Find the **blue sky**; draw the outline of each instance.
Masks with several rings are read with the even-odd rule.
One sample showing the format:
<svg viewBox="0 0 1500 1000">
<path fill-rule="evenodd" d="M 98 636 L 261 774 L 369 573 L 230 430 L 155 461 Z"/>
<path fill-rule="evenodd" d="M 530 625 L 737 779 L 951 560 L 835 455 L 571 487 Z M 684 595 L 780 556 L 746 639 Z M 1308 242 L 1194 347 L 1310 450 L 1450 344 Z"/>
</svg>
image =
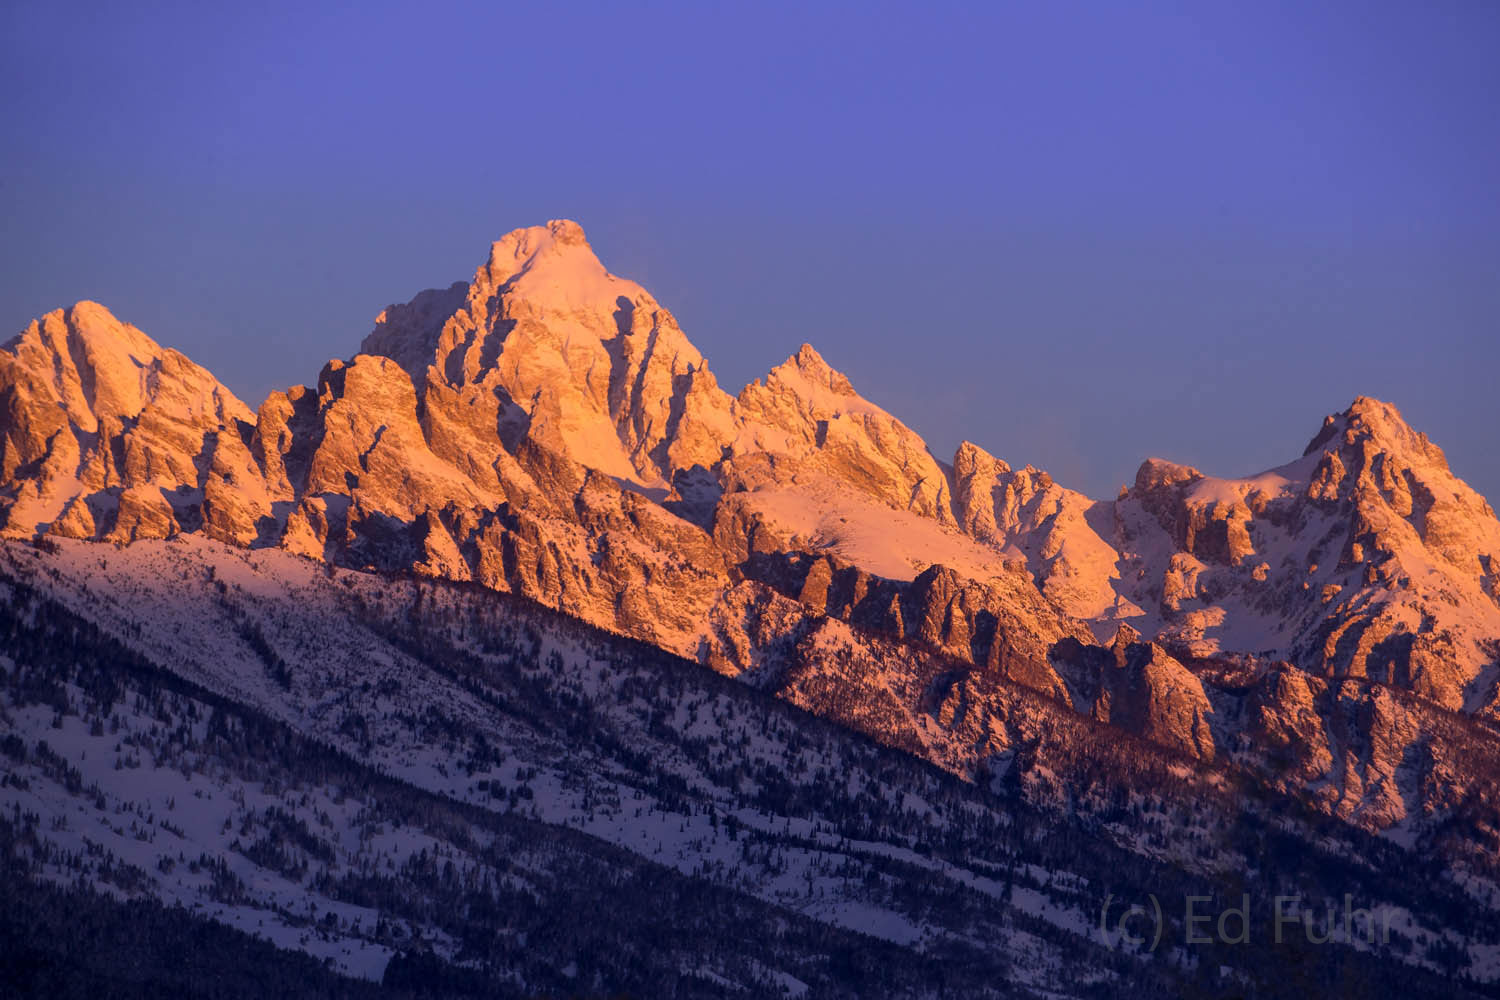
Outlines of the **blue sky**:
<svg viewBox="0 0 1500 1000">
<path fill-rule="evenodd" d="M 941 458 L 967 437 L 1015 464 L 1033 463 L 1093 495 L 1110 496 L 1148 454 L 1245 475 L 1297 456 L 1322 419 L 1362 392 L 1390 400 L 1446 449 L 1456 473 L 1500 501 L 1494 389 L 1500 341 L 1500 7 L 1488 1 L 1415 3 L 639 4 L 269 6 L 10 3 L 0 8 L 0 220 L 0 329 L 8 336 L 48 309 L 89 297 L 209 367 L 254 407 L 270 388 L 312 380 L 326 358 L 351 354 L 384 305 L 471 275 L 496 237 L 555 216 L 580 220 L 607 267 L 642 282 L 673 311 L 731 392 L 810 341 L 863 392 L 922 432 Z"/>
</svg>

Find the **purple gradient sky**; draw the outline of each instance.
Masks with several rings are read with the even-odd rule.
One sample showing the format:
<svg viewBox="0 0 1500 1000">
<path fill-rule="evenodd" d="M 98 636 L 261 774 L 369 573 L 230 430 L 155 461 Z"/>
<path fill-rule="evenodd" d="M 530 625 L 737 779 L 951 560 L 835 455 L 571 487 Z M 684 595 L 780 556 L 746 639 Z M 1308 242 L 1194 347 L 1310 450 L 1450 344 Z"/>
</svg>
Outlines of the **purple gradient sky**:
<svg viewBox="0 0 1500 1000">
<path fill-rule="evenodd" d="M 0 338 L 54 307 L 90 297 L 211 369 L 254 407 L 270 388 L 312 380 L 326 358 L 351 354 L 383 305 L 470 275 L 503 232 L 558 216 L 580 220 L 607 267 L 643 283 L 672 310 L 731 392 L 809 340 L 863 392 L 920 431 L 943 459 L 966 436 L 1015 464 L 1031 462 L 1091 494 L 1109 496 L 1153 453 L 1221 474 L 1246 474 L 1296 457 L 1327 414 L 1362 392 L 1391 400 L 1447 450 L 1455 473 L 1500 501 L 1495 384 L 1500 355 L 1500 6 L 1492 2 L 932 5 L 673 5 L 361 6 L 359 14 L 246 5 L 83 5 L 10 1 L 1 7 Z"/>
</svg>

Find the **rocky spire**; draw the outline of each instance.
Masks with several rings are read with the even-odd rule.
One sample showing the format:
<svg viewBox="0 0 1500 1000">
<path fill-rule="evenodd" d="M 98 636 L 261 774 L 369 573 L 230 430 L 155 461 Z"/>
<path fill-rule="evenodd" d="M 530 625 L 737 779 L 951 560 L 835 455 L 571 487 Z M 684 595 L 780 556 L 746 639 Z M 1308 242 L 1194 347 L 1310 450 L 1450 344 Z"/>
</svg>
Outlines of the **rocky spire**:
<svg viewBox="0 0 1500 1000">
<path fill-rule="evenodd" d="M 421 393 L 442 396 L 434 410 L 443 415 L 459 409 L 493 428 L 507 420 L 528 425 L 532 440 L 588 467 L 645 485 L 666 485 L 676 469 L 714 464 L 729 436 L 731 400 L 718 387 L 700 352 L 688 341 L 669 312 L 638 284 L 610 274 L 594 253 L 578 223 L 557 219 L 543 226 L 515 230 L 493 244 L 488 258 L 468 285 L 423 293 L 404 306 L 392 306 L 380 315 L 362 350 L 390 357 L 407 369 Z"/>
<path fill-rule="evenodd" d="M 858 394 L 846 376 L 829 365 L 809 344 L 803 344 L 795 354 L 771 370 L 763 383 L 758 380 L 745 387 L 735 401 L 740 433 L 735 450 L 737 456 L 762 452 L 783 453 L 799 461 L 801 466 L 831 477 L 898 510 L 911 510 L 949 524 L 954 521 L 947 475 L 928 450 L 924 441 L 896 418 Z"/>
</svg>

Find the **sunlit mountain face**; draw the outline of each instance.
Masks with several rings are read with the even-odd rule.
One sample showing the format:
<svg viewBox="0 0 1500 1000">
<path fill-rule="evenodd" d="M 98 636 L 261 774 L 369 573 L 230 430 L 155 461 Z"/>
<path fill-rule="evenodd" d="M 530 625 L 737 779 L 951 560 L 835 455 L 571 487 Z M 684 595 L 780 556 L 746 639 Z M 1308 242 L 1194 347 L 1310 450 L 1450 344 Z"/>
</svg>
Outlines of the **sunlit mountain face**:
<svg viewBox="0 0 1500 1000">
<path fill-rule="evenodd" d="M 0 349 L 0 841 L 6 862 L 0 984 L 16 994 L 419 996 L 1124 996 L 1493 995 L 1500 991 L 1500 520 L 1392 404 L 1361 396 L 1287 447 L 1285 465 L 1234 479 L 1152 457 L 1115 497 L 1095 498 L 968 442 L 941 456 L 808 344 L 732 395 L 661 302 L 599 261 L 578 223 L 560 220 L 504 235 L 471 278 L 384 309 L 354 354 L 251 408 L 205 369 L 91 301 L 45 314 Z"/>
</svg>

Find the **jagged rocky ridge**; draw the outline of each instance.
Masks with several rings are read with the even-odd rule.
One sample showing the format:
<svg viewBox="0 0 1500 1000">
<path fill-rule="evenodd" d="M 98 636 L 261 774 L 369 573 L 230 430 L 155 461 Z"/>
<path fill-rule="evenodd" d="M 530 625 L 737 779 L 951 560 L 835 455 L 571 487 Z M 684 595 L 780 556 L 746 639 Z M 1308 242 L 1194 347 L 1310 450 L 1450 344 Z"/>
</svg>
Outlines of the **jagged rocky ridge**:
<svg viewBox="0 0 1500 1000">
<path fill-rule="evenodd" d="M 1491 509 L 1449 471 L 1441 453 L 1387 405 L 1363 398 L 1326 423 L 1301 459 L 1256 477 L 1223 481 L 1153 458 L 1115 501 L 1091 501 L 1032 468 L 1014 469 L 968 441 L 944 464 L 902 423 L 862 397 L 809 346 L 731 398 L 667 311 L 639 286 L 606 272 L 575 223 L 560 221 L 506 235 L 471 280 L 385 310 L 356 356 L 327 364 L 314 385 L 272 394 L 253 414 L 205 371 L 89 302 L 45 316 L 0 351 L 0 515 L 9 538 L 55 536 L 120 543 L 198 533 L 231 546 L 277 548 L 340 566 L 422 574 L 512 592 L 768 688 L 973 778 L 1016 754 L 1013 737 L 995 722 L 1016 690 L 1040 693 L 1079 714 L 1202 762 L 1233 758 L 1338 816 L 1410 839 L 1443 825 L 1470 786 L 1430 760 L 1432 737 L 1421 725 L 1365 726 L 1378 751 L 1350 750 L 1339 707 L 1352 698 L 1362 719 L 1385 720 L 1392 686 L 1439 708 L 1493 719 L 1500 649 L 1500 528 Z M 945 670 L 850 673 L 849 662 L 890 660 L 879 648 L 941 658 Z M 1269 769 L 1265 740 L 1283 735 L 1299 766 Z"/>
</svg>

